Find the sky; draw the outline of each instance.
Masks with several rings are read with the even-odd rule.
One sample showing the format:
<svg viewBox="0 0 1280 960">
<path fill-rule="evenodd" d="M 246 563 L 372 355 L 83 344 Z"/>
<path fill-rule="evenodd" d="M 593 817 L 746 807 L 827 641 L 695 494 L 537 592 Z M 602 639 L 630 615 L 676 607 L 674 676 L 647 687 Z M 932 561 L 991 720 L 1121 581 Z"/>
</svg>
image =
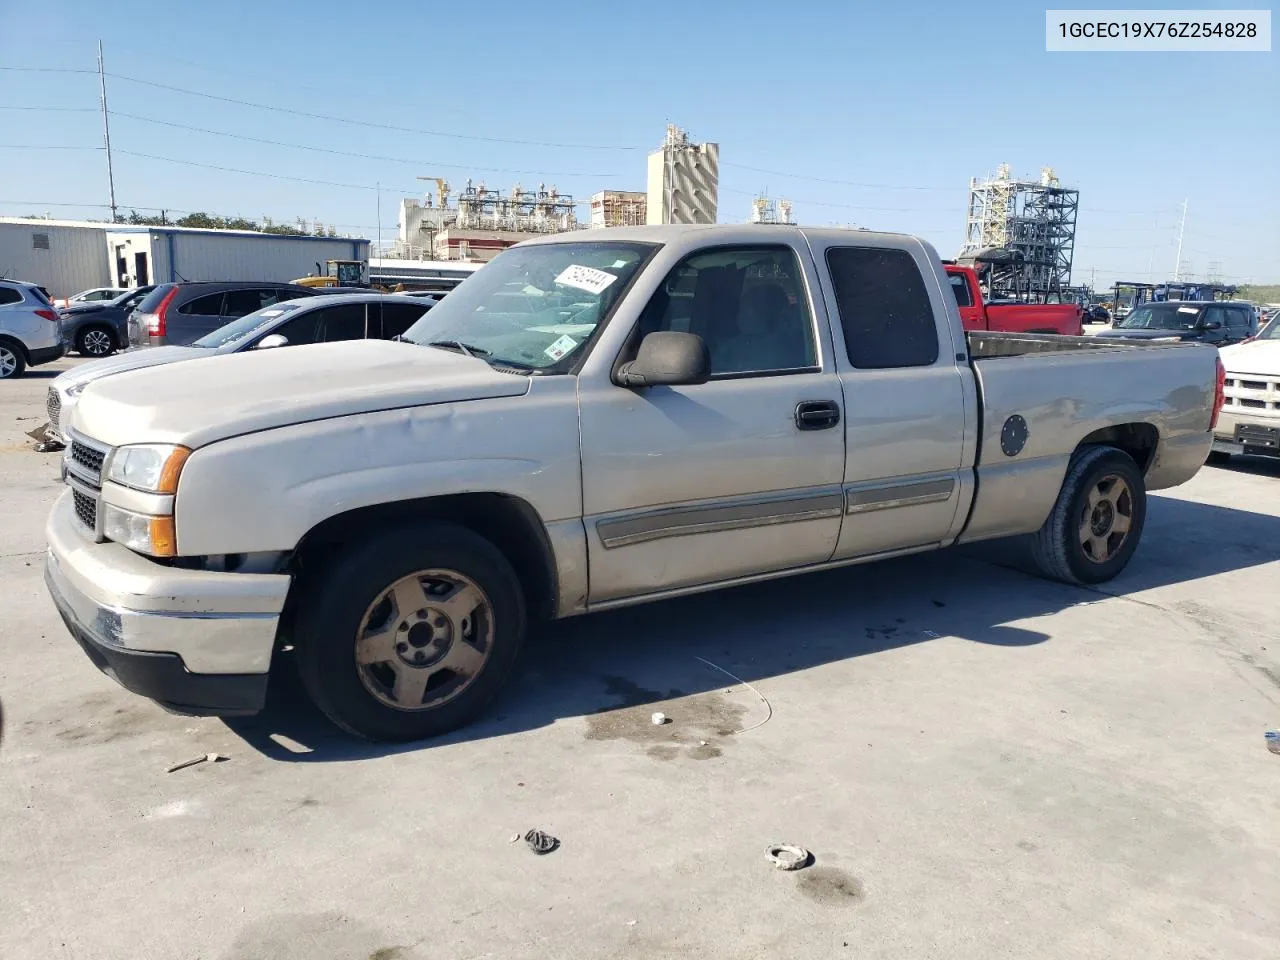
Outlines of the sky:
<svg viewBox="0 0 1280 960">
<path fill-rule="evenodd" d="M 553 185 L 584 203 L 599 189 L 645 189 L 645 159 L 671 121 L 721 148 L 719 220 L 742 222 L 756 192 L 792 201 L 798 223 L 857 226 L 919 234 L 951 258 L 963 242 L 969 181 L 1010 163 L 1015 177 L 1034 179 L 1045 165 L 1080 193 L 1074 281 L 1108 286 L 1116 280 L 1172 277 L 1184 200 L 1183 276 L 1215 274 L 1233 283 L 1280 281 L 1280 53 L 1046 53 L 1044 6 L 1024 2 L 969 4 L 870 0 L 569 2 L 447 4 L 386 0 L 378 4 L 221 2 L 196 4 L 75 0 L 0 0 L 0 214 L 105 218 L 108 188 L 97 71 L 97 41 L 103 41 L 117 204 L 123 212 L 194 211 L 284 222 L 320 220 L 349 235 L 394 240 L 399 198 L 426 192 L 418 177 L 443 176 L 458 190 L 469 177 L 493 187 Z M 1197 9 L 1267 7 L 1255 0 L 1199 1 Z"/>
</svg>

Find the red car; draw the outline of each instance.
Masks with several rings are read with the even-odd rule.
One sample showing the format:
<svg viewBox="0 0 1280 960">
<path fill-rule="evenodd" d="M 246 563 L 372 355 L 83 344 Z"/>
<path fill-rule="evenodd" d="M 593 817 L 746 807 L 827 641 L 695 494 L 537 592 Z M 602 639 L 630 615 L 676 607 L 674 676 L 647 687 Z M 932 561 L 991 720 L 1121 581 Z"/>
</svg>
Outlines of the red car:
<svg viewBox="0 0 1280 960">
<path fill-rule="evenodd" d="M 1018 302 L 985 302 L 974 268 L 948 263 L 945 268 L 958 304 L 964 329 L 996 332 L 1041 333 L 1083 336 L 1083 316 L 1081 307 L 1073 303 L 1056 304 L 1033 304 Z"/>
</svg>

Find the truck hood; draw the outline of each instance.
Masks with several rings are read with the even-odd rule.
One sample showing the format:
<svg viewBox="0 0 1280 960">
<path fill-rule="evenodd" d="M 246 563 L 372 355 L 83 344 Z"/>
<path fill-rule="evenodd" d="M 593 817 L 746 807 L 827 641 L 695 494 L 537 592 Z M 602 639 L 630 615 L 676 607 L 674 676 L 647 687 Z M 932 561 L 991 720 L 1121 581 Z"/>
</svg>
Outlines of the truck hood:
<svg viewBox="0 0 1280 960">
<path fill-rule="evenodd" d="M 1220 354 L 1227 373 L 1256 374 L 1274 377 L 1280 374 L 1280 340 L 1260 340 L 1245 344 L 1238 344 L 1222 348 Z"/>
<path fill-rule="evenodd" d="M 520 395 L 529 390 L 529 377 L 495 371 L 484 360 L 405 342 L 366 340 L 319 344 L 205 357 L 185 363 L 136 370 L 96 381 L 86 388 L 73 412 L 73 429 L 109 445 L 146 442 L 172 442 L 196 448 L 224 438 L 310 421 L 413 406 Z"/>
<path fill-rule="evenodd" d="M 130 350 L 108 357 L 83 364 L 61 374 L 53 382 L 53 387 L 64 394 L 73 387 L 81 386 L 105 376 L 186 360 L 210 356 L 212 351 L 201 348 L 181 346 L 166 346 Z"/>
</svg>

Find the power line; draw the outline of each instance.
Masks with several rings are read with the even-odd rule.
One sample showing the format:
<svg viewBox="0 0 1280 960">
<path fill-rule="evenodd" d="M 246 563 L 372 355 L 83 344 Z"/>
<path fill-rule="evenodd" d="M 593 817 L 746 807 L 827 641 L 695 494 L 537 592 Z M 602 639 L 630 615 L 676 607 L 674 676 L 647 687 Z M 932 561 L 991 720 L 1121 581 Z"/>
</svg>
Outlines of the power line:
<svg viewBox="0 0 1280 960">
<path fill-rule="evenodd" d="M 428 166 L 532 176 L 607 177 L 619 176 L 613 173 L 521 170 L 446 163 L 433 160 L 428 161 L 346 151 L 313 145 L 292 143 L 193 126 L 180 123 L 141 116 L 113 110 L 111 116 L 250 142 L 374 161 L 408 164 L 418 167 Z"/>
<path fill-rule="evenodd" d="M 97 69 L 57 67 L 35 67 L 13 66 L 0 66 L 0 71 L 15 72 L 44 73 L 89 74 L 97 74 Z"/>
<path fill-rule="evenodd" d="M 45 150 L 89 150 L 94 151 L 101 150 L 103 147 L 93 146 L 71 145 L 41 144 L 0 144 L 0 149 Z"/>
<path fill-rule="evenodd" d="M 956 187 L 948 187 L 917 185 L 896 185 L 868 183 L 831 178 L 816 177 L 760 168 L 736 163 L 722 161 L 719 166 L 744 170 L 762 174 L 812 182 L 877 189 L 935 191 L 950 192 L 955 191 Z"/>
<path fill-rule="evenodd" d="M 108 73 L 111 78 L 163 90 L 280 113 L 339 123 L 413 134 L 450 138 L 478 142 L 574 149 L 636 151 L 644 148 L 632 146 L 562 143 L 491 137 L 406 127 L 322 114 L 259 103 L 168 85 L 120 74 Z"/>
<path fill-rule="evenodd" d="M 116 153 L 153 160 L 206 169 L 308 184 L 375 191 L 380 188 L 373 185 L 363 184 L 355 184 L 289 176 L 261 171 L 248 170 L 154 155 L 128 150 L 115 150 Z"/>
<path fill-rule="evenodd" d="M 32 105 L 0 105 L 0 110 L 44 112 L 97 112 L 97 108 L 81 107 L 50 106 Z"/>
</svg>

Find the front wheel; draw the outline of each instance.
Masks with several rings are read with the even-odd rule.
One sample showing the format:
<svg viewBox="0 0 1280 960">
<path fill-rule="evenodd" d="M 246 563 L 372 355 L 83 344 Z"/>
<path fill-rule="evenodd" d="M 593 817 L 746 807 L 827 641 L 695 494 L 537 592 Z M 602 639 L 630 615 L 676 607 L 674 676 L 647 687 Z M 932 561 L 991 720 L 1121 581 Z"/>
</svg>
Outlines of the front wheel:
<svg viewBox="0 0 1280 960">
<path fill-rule="evenodd" d="M 295 619 L 294 637 L 302 681 L 315 703 L 333 722 L 349 732 L 372 740 L 407 741 L 438 735 L 465 725 L 481 712 L 501 687 L 514 665 L 525 631 L 525 604 L 519 580 L 503 554 L 487 540 L 455 524 L 432 522 L 374 535 L 353 550 L 347 548 L 303 585 Z"/>
<path fill-rule="evenodd" d="M 1094 584 L 1108 581 L 1120 573 L 1130 561 L 1140 540 L 1145 520 L 1146 496 L 1143 476 L 1134 460 L 1125 452 L 1109 447 L 1091 447 L 1077 452 L 1073 457 L 1054 507 L 1041 529 L 1032 538 L 1032 556 L 1039 571 L 1046 577 L 1073 584 Z"/>
</svg>

